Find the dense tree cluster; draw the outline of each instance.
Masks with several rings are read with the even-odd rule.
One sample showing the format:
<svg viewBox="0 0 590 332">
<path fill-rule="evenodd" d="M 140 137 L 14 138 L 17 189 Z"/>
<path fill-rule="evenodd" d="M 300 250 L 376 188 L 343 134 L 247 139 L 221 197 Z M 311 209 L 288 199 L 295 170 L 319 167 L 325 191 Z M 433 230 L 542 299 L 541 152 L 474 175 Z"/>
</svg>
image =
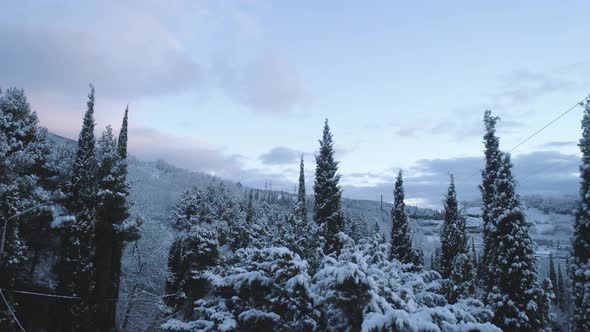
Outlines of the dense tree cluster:
<svg viewBox="0 0 590 332">
<path fill-rule="evenodd" d="M 466 211 L 460 208 L 453 174 L 443 201 L 440 243 L 430 257 L 430 269 L 425 269 L 424 248 L 413 242 L 412 221 L 419 216 L 406 208 L 403 175 L 400 169 L 394 184 L 389 238 L 384 237 L 378 223 L 384 219 L 383 205 L 377 219 L 368 220 L 358 210 L 343 208 L 339 174 L 332 134 L 326 119 L 316 158 L 312 197 L 307 195 L 303 154 L 300 159 L 298 185 L 295 194 L 250 188 L 215 179 L 173 196 L 177 201 L 166 221 L 149 227 L 169 230 L 169 239 L 158 244 L 158 234 L 148 234 L 150 243 L 130 247 L 125 245 L 140 238 L 141 218 L 131 218 L 128 178 L 128 112 L 126 108 L 118 137 L 110 126 L 96 139 L 94 113 L 95 95 L 92 86 L 77 145 L 73 150 L 54 145 L 32 111 L 22 90 L 10 89 L 0 92 L 0 289 L 12 290 L 22 287 L 64 297 L 52 300 L 48 329 L 58 331 L 116 331 L 117 314 L 121 316 L 121 329 L 128 329 L 134 300 L 147 293 L 151 306 L 160 308 L 160 317 L 146 328 L 181 331 L 550 331 L 558 327 L 551 313 L 569 313 L 571 303 L 573 331 L 590 330 L 590 213 L 590 102 L 586 102 L 580 144 L 582 152 L 581 184 L 570 263 L 565 274 L 559 259 L 550 254 L 548 278 L 540 279 L 531 231 L 512 171 L 510 155 L 501 151 L 496 129 L 498 119 L 489 111 L 484 112 L 485 161 L 480 188 L 482 199 L 483 249 L 479 257 L 473 237 L 469 240 L 466 231 Z M 10 310 L 0 307 L 0 330 L 11 330 L 17 325 Z M 23 302 L 12 292 L 1 293 L 17 315 Z M 147 264 L 144 255 L 151 249 L 163 252 L 157 266 Z M 39 283 L 38 264 L 51 266 L 47 282 Z M 167 281 L 147 287 L 147 274 L 157 274 Z M 126 310 L 116 312 L 120 293 L 124 294 Z M 135 269 L 122 267 L 126 255 Z M 122 270 L 128 274 L 121 286 Z"/>
<path fill-rule="evenodd" d="M 10 289 L 42 287 L 45 292 L 66 295 L 52 310 L 50 328 L 61 331 L 92 330 L 108 331 L 114 329 L 122 257 L 125 243 L 138 238 L 139 230 L 137 222 L 128 220 L 128 186 L 126 182 L 127 126 L 127 110 L 118 140 L 114 136 L 109 126 L 97 143 L 94 134 L 94 89 L 92 85 L 75 154 L 70 154 L 64 146 L 55 146 L 47 137 L 46 131 L 38 127 L 37 115 L 31 111 L 23 90 L 11 88 L 0 95 L 0 171 L 1 219 L 10 222 L 3 224 L 0 245 L 0 287 L 8 290 L 7 299 L 17 313 L 19 305 Z M 41 255 L 42 250 L 52 252 L 58 258 L 43 264 L 52 264 L 54 275 L 53 287 L 42 285 L 37 280 L 35 269 L 42 259 L 46 260 L 48 255 Z M 0 328 L 15 327 L 12 317 L 3 311 L 0 320 Z M 26 264 L 30 265 L 29 274 L 24 274 Z"/>
</svg>

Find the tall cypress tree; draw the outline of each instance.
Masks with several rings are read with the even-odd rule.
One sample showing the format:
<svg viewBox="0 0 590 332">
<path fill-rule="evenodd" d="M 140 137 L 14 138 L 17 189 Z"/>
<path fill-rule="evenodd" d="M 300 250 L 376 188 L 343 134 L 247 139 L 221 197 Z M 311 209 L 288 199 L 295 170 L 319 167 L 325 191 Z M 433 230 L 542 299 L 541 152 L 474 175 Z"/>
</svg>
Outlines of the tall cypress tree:
<svg viewBox="0 0 590 332">
<path fill-rule="evenodd" d="M 573 306 L 572 327 L 573 331 L 590 331 L 590 98 L 583 103 L 584 111 L 583 119 L 581 123 L 582 133 L 582 137 L 578 145 L 582 153 L 582 163 L 580 167 L 580 200 L 575 216 L 574 232 L 572 242 L 572 247 L 570 271 L 572 282 L 572 292 Z"/>
<path fill-rule="evenodd" d="M 338 163 L 334 158 L 333 138 L 328 123 L 327 118 L 324 125 L 322 140 L 319 140 L 320 146 L 319 154 L 316 157 L 316 166 L 314 186 L 315 201 L 314 210 L 314 220 L 323 230 L 325 243 L 324 250 L 325 254 L 339 253 L 340 249 L 340 243 L 337 234 L 343 229 L 343 220 L 341 210 L 341 191 L 339 185 L 340 174 L 338 174 Z"/>
<path fill-rule="evenodd" d="M 251 189 L 248 196 L 248 200 L 246 210 L 246 214 L 245 218 L 246 224 L 251 225 L 252 225 L 254 219 L 254 215 L 253 196 L 252 189 Z"/>
<path fill-rule="evenodd" d="M 479 272 L 478 264 L 477 253 L 474 242 L 474 238 L 472 236 L 471 238 L 471 257 L 473 264 L 474 267 L 476 271 L 476 274 L 478 270 Z"/>
<path fill-rule="evenodd" d="M 305 186 L 304 167 L 304 163 L 303 154 L 301 155 L 300 164 L 299 182 L 298 187 L 298 196 L 297 205 L 295 211 L 296 216 L 299 218 L 304 225 L 307 225 L 307 212 L 306 199 Z"/>
<path fill-rule="evenodd" d="M 558 280 L 554 262 L 554 257 L 553 253 L 550 253 L 549 262 L 549 280 L 550 280 L 553 287 L 557 287 L 558 283 Z M 558 300 L 559 293 L 555 292 L 556 294 L 555 293 L 556 296 L 552 300 L 556 303 Z"/>
<path fill-rule="evenodd" d="M 515 181 L 512 175 L 512 165 L 510 161 L 510 155 L 505 155 L 502 160 L 497 177 L 494 183 L 494 192 L 491 215 L 494 221 L 495 228 L 492 238 L 495 248 L 494 255 L 489 258 L 490 272 L 494 274 L 496 283 L 491 289 L 487 297 L 488 305 L 494 312 L 493 323 L 505 331 L 544 331 L 548 326 L 548 321 L 545 294 L 536 279 L 537 274 L 534 252 L 534 244 L 529 232 L 529 228 L 519 196 L 515 193 Z"/>
<path fill-rule="evenodd" d="M 441 256 L 439 270 L 443 278 L 449 278 L 453 267 L 453 260 L 458 254 L 467 252 L 467 239 L 465 229 L 465 221 L 460 214 L 457 200 L 454 180 L 454 176 L 450 175 L 450 184 L 444 202 L 445 214 L 440 236 L 441 240 Z"/>
<path fill-rule="evenodd" d="M 127 156 L 127 152 L 128 130 L 128 105 L 125 110 L 121 128 L 120 131 L 117 142 L 118 154 L 121 160 L 126 160 Z"/>
<path fill-rule="evenodd" d="M 494 249 L 493 233 L 495 229 L 494 220 L 492 216 L 494 193 L 494 183 L 500 167 L 501 161 L 501 153 L 499 149 L 499 139 L 496 135 L 496 122 L 500 119 L 492 115 L 490 110 L 486 110 L 484 114 L 484 119 L 485 133 L 483 137 L 485 160 L 485 165 L 482 171 L 482 182 L 479 188 L 482 195 L 483 249 L 481 263 L 484 288 L 488 290 L 496 284 L 493 274 L 489 271 L 488 266 L 491 258 L 494 254 Z"/>
<path fill-rule="evenodd" d="M 90 315 L 94 309 L 91 303 L 91 296 L 94 286 L 94 259 L 95 249 L 94 244 L 96 191 L 97 187 L 96 175 L 97 163 L 95 154 L 94 119 L 94 88 L 91 84 L 88 98 L 87 107 L 78 141 L 78 147 L 71 173 L 71 177 L 65 188 L 68 194 L 68 207 L 75 217 L 74 222 L 62 228 L 62 243 L 60 261 L 57 271 L 59 281 L 58 289 L 61 293 L 77 295 L 82 299 L 78 302 L 64 302 L 64 308 L 61 323 L 64 330 L 78 330 L 87 329 L 91 326 Z"/>
<path fill-rule="evenodd" d="M 564 280 L 563 275 L 561 268 L 561 264 L 558 263 L 557 274 L 558 274 L 557 293 L 557 297 L 560 307 L 564 310 L 569 302 L 567 298 L 566 297 L 566 293 Z"/>
<path fill-rule="evenodd" d="M 412 243 L 408 218 L 405 209 L 405 204 L 404 199 L 405 197 L 403 185 L 402 171 L 400 170 L 396 179 L 394 191 L 394 205 L 391 212 L 392 219 L 391 240 L 390 259 L 396 259 L 403 263 L 410 263 L 414 262 L 414 253 L 412 247 Z"/>
<path fill-rule="evenodd" d="M 97 203 L 97 219 L 95 240 L 96 244 L 96 255 L 95 259 L 96 275 L 95 299 L 97 304 L 96 316 L 94 322 L 100 330 L 109 331 L 115 328 L 116 301 L 111 300 L 118 298 L 118 290 L 120 271 L 120 263 L 124 238 L 117 234 L 126 227 L 122 224 L 129 216 L 126 199 L 128 195 L 128 187 L 126 183 L 126 170 L 125 163 L 119 154 L 119 148 L 109 125 L 98 142 L 98 157 L 99 161 Z"/>
</svg>

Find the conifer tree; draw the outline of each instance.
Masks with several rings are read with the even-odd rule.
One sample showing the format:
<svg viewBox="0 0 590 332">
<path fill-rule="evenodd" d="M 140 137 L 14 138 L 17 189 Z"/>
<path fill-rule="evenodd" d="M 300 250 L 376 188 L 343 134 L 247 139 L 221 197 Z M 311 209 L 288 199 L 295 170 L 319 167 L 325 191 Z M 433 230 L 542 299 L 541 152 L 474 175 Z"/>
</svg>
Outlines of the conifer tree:
<svg viewBox="0 0 590 332">
<path fill-rule="evenodd" d="M 550 279 L 552 285 L 557 286 L 558 284 L 557 275 L 554 263 L 554 258 L 553 253 L 550 253 L 549 262 L 549 281 Z M 553 302 L 556 303 L 558 299 L 558 294 L 555 294 L 557 295 L 553 297 Z"/>
<path fill-rule="evenodd" d="M 473 237 L 471 237 L 471 257 L 476 273 L 479 271 L 478 264 L 477 252 L 475 246 Z"/>
<path fill-rule="evenodd" d="M 481 265 L 484 288 L 488 290 L 496 284 L 493 273 L 490 273 L 489 266 L 491 258 L 494 254 L 494 238 L 493 233 L 495 229 L 494 219 L 492 215 L 493 205 L 493 200 L 495 195 L 494 188 L 494 183 L 500 167 L 501 161 L 501 153 L 499 149 L 499 139 L 496 135 L 496 123 L 500 118 L 493 116 L 490 110 L 486 110 L 484 114 L 484 125 L 486 131 L 483 138 L 485 159 L 485 165 L 482 171 L 482 182 L 479 188 L 482 195 L 483 250 L 482 254 Z"/>
<path fill-rule="evenodd" d="M 300 164 L 299 182 L 298 189 L 298 198 L 295 213 L 299 218 L 304 225 L 307 225 L 307 212 L 306 199 L 305 186 L 304 167 L 304 163 L 303 154 L 301 155 Z"/>
<path fill-rule="evenodd" d="M 475 269 L 471 258 L 465 253 L 461 252 L 454 257 L 452 262 L 452 267 L 449 278 L 451 281 L 450 287 L 451 287 L 450 291 L 447 297 L 450 303 L 454 303 L 458 300 L 464 298 L 472 297 L 475 292 Z"/>
<path fill-rule="evenodd" d="M 558 263 L 557 274 L 558 274 L 557 291 L 557 296 L 558 302 L 563 311 L 564 310 L 569 302 L 566 295 L 565 285 L 563 275 L 561 268 L 561 264 Z"/>
<path fill-rule="evenodd" d="M 91 84 L 88 98 L 87 107 L 78 141 L 78 147 L 71 173 L 71 177 L 66 186 L 68 197 L 67 204 L 75 219 L 72 223 L 62 228 L 62 243 L 60 261 L 57 271 L 59 281 L 58 290 L 63 294 L 72 294 L 81 298 L 79 302 L 64 302 L 63 316 L 61 322 L 65 330 L 73 329 L 78 330 L 88 329 L 91 324 L 90 315 L 94 309 L 90 298 L 94 288 L 94 259 L 95 249 L 94 245 L 96 192 L 97 186 L 96 176 L 97 164 L 95 153 L 94 120 L 94 88 Z"/>
<path fill-rule="evenodd" d="M 493 323 L 505 331 L 545 331 L 548 326 L 548 318 L 544 309 L 546 297 L 540 285 L 536 279 L 537 274 L 534 252 L 534 244 L 529 232 L 529 227 L 519 197 L 515 191 L 515 181 L 512 175 L 512 166 L 509 155 L 504 155 L 494 185 L 494 192 L 491 215 L 494 221 L 495 229 L 491 238 L 494 242 L 494 255 L 490 257 L 490 273 L 494 274 L 496 282 L 487 296 L 488 305 L 494 312 Z"/>
<path fill-rule="evenodd" d="M 422 269 L 424 266 L 424 251 L 421 249 L 415 252 L 414 262 L 413 262 L 416 267 L 420 269 Z"/>
<path fill-rule="evenodd" d="M 574 232 L 572 242 L 572 249 L 570 271 L 571 278 L 573 307 L 572 326 L 573 331 L 590 331 L 590 99 L 587 99 L 582 105 L 584 108 L 584 115 L 581 123 L 582 133 L 582 137 L 578 145 L 582 153 L 582 163 L 580 167 L 580 201 L 575 215 Z"/>
<path fill-rule="evenodd" d="M 48 196 L 47 179 L 50 166 L 48 164 L 50 145 L 46 136 L 46 131 L 38 127 L 38 117 L 30 108 L 23 89 L 10 88 L 3 92 L 0 89 L 0 288 L 13 289 L 18 272 L 23 270 L 28 254 L 33 243 L 27 242 L 23 229 L 26 224 L 39 223 L 36 218 L 40 211 L 34 207 L 47 202 Z M 0 331 L 16 329 L 11 315 L 3 304 L 0 304 Z M 4 291 L 4 295 L 14 310 L 18 311 L 18 306 L 11 293 Z"/>
<path fill-rule="evenodd" d="M 119 234 L 126 226 L 122 224 L 129 216 L 126 199 L 128 195 L 128 187 L 126 183 L 126 170 L 125 163 L 119 154 L 119 148 L 109 125 L 98 142 L 98 156 L 99 168 L 97 172 L 98 184 L 96 215 L 97 219 L 95 236 L 96 248 L 95 265 L 96 269 L 95 280 L 95 290 L 94 294 L 97 305 L 94 323 L 100 330 L 109 331 L 115 328 L 116 301 L 108 300 L 118 298 L 118 290 L 122 252 L 124 237 Z"/>
<path fill-rule="evenodd" d="M 433 252 L 431 255 L 430 266 L 430 270 L 435 271 L 437 270 L 436 264 L 435 255 Z"/>
<path fill-rule="evenodd" d="M 251 225 L 253 223 L 254 215 L 253 198 L 252 194 L 252 190 L 250 190 L 248 197 L 248 201 L 246 211 L 246 215 L 245 220 L 247 225 Z"/>
<path fill-rule="evenodd" d="M 443 278 L 449 278 L 453 267 L 453 260 L 458 254 L 467 252 L 467 240 L 465 230 L 465 221 L 460 214 L 456 194 L 454 179 L 453 174 L 450 177 L 450 184 L 445 198 L 444 205 L 445 209 L 444 220 L 441 230 L 440 239 L 441 237 L 441 255 L 439 267 L 439 271 Z"/>
<path fill-rule="evenodd" d="M 400 170 L 396 179 L 394 191 L 394 205 L 391 214 L 392 218 L 391 241 L 390 259 L 396 259 L 403 263 L 410 263 L 414 262 L 414 252 L 412 248 L 412 243 L 408 218 L 405 209 L 405 204 L 404 199 L 405 197 L 403 185 L 402 171 Z"/>
<path fill-rule="evenodd" d="M 438 272 L 440 268 L 440 263 L 441 249 L 440 247 L 436 247 L 434 251 L 432 263 L 432 270 L 436 271 Z"/>
<path fill-rule="evenodd" d="M 118 148 L 118 153 L 121 160 L 126 160 L 127 158 L 127 152 L 128 130 L 128 105 L 125 110 L 124 116 L 121 127 L 117 142 Z"/>
<path fill-rule="evenodd" d="M 314 220 L 323 230 L 325 244 L 324 247 L 324 253 L 328 254 L 335 253 L 339 253 L 341 245 L 339 244 L 338 234 L 343 228 L 343 219 L 341 211 L 341 191 L 339 186 L 340 174 L 338 174 L 338 163 L 334 159 L 334 152 L 332 135 L 328 123 L 327 118 L 324 125 L 322 140 L 319 141 L 320 145 L 319 153 L 316 157 L 316 166 L 314 186 L 315 203 L 314 208 Z"/>
</svg>

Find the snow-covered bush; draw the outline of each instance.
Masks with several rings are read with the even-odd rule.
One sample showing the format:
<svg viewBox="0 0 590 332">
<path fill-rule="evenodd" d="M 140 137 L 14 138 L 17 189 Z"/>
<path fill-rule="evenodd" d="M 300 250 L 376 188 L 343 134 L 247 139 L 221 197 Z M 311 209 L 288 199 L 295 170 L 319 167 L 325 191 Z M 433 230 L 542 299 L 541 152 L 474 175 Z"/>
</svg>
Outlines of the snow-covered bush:
<svg viewBox="0 0 590 332">
<path fill-rule="evenodd" d="M 210 284 L 211 292 L 195 303 L 195 310 L 186 321 L 170 320 L 162 325 L 163 329 L 173 331 L 221 331 L 262 330 L 285 331 L 299 330 L 320 331 L 500 331 L 488 322 L 493 315 L 478 300 L 465 298 L 450 306 L 441 292 L 440 275 L 434 271 L 412 272 L 413 264 L 403 264 L 388 259 L 389 247 L 378 234 L 374 238 L 362 240 L 357 244 L 349 237 L 340 232 L 340 242 L 343 246 L 340 255 L 324 256 L 319 269 L 310 279 L 307 262 L 286 248 L 240 249 L 229 265 L 212 268 L 205 274 Z"/>
<path fill-rule="evenodd" d="M 312 290 L 315 296 L 315 305 L 319 307 L 322 314 L 323 329 L 331 330 L 394 331 L 458 331 L 463 330 L 500 331 L 487 322 L 493 315 L 484 308 L 482 303 L 474 299 L 465 300 L 450 306 L 441 294 L 440 275 L 434 271 L 412 272 L 412 264 L 402 265 L 397 260 L 391 261 L 387 259 L 388 245 L 382 243 L 379 234 L 369 240 L 363 240 L 357 245 L 345 235 L 341 234 L 341 242 L 345 245 L 337 259 L 326 257 L 320 269 L 313 278 Z"/>
<path fill-rule="evenodd" d="M 309 279 L 306 262 L 286 248 L 273 247 L 262 249 L 242 249 L 237 252 L 233 263 L 227 267 L 213 268 L 206 274 L 211 287 L 210 296 L 195 302 L 194 320 L 187 324 L 180 324 L 176 321 L 169 321 L 161 327 L 170 330 L 194 331 L 198 330 L 211 331 L 233 331 L 238 330 L 269 331 L 314 330 L 317 324 L 309 291 Z"/>
</svg>

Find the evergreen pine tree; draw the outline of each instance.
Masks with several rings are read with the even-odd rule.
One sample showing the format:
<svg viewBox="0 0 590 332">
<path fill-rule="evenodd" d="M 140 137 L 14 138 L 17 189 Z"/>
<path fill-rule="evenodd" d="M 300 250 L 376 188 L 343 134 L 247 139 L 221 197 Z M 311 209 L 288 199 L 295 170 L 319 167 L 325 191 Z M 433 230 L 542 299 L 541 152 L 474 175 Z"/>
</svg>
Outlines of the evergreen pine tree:
<svg viewBox="0 0 590 332">
<path fill-rule="evenodd" d="M 481 266 L 484 288 L 488 291 L 497 283 L 494 279 L 494 274 L 490 272 L 489 265 L 491 258 L 494 254 L 494 238 L 493 233 L 495 229 L 494 220 L 492 214 L 493 206 L 493 202 L 495 194 L 494 189 L 494 183 L 500 167 L 501 161 L 501 153 L 499 149 L 499 139 L 496 135 L 495 125 L 499 118 L 492 115 L 490 110 L 486 110 L 484 114 L 484 125 L 486 131 L 483 138 L 485 149 L 485 165 L 482 171 L 482 182 L 479 188 L 482 195 L 483 251 L 482 253 Z"/>
<path fill-rule="evenodd" d="M 400 170 L 396 179 L 394 191 L 394 205 L 391 213 L 392 219 L 390 260 L 396 259 L 403 263 L 414 263 L 414 253 L 412 247 L 412 243 L 409 224 L 405 209 L 402 171 Z"/>
<path fill-rule="evenodd" d="M 573 332 L 590 331 L 590 99 L 586 99 L 582 106 L 584 107 L 584 115 L 581 123 L 582 133 L 582 137 L 578 145 L 582 153 L 582 163 L 580 167 L 580 201 L 575 215 L 574 232 L 572 242 L 572 249 L 570 271 L 571 278 L 573 307 L 572 326 Z"/>
<path fill-rule="evenodd" d="M 315 203 L 314 208 L 314 221 L 323 229 L 324 237 L 324 251 L 326 254 L 339 253 L 340 249 L 338 234 L 343 228 L 343 220 L 341 210 L 341 191 L 339 185 L 340 176 L 337 172 L 339 163 L 334 160 L 334 152 L 332 135 L 328 123 L 327 118 L 324 125 L 322 140 L 319 141 L 320 145 L 319 153 L 316 157 L 316 166 L 314 186 Z"/>
<path fill-rule="evenodd" d="M 505 155 L 494 183 L 494 192 L 491 215 L 495 226 L 493 234 L 490 240 L 494 239 L 494 256 L 490 257 L 490 273 L 493 273 L 497 282 L 491 289 L 487 297 L 488 305 L 494 312 L 493 323 L 506 331 L 545 331 L 548 326 L 548 318 L 545 311 L 541 310 L 545 304 L 545 294 L 536 279 L 536 271 L 534 251 L 534 244 L 529 232 L 529 225 L 526 220 L 519 196 L 515 193 L 515 181 L 512 175 L 512 166 L 509 155 Z"/>
<path fill-rule="evenodd" d="M 477 252 L 475 246 L 473 237 L 471 237 L 471 257 L 476 273 L 479 271 L 478 264 Z"/>
<path fill-rule="evenodd" d="M 304 225 L 307 225 L 307 209 L 306 200 L 305 185 L 304 168 L 304 164 L 303 153 L 300 160 L 300 169 L 299 178 L 297 203 L 295 211 L 296 216 L 299 218 Z"/>
<path fill-rule="evenodd" d="M 551 282 L 551 284 L 557 286 L 558 282 L 557 277 L 557 275 L 554 263 L 554 258 L 553 253 L 550 253 L 549 262 L 549 279 Z M 557 303 L 558 298 L 558 294 L 554 294 L 557 295 L 553 297 L 553 303 Z"/>
<path fill-rule="evenodd" d="M 247 225 L 252 225 L 254 218 L 254 214 L 253 199 L 252 190 L 250 190 L 248 197 L 248 201 L 246 211 L 246 215 L 245 220 Z"/>
<path fill-rule="evenodd" d="M 95 248 L 94 244 L 96 192 L 97 186 L 96 175 L 97 163 L 95 154 L 94 119 L 94 89 L 91 85 L 88 97 L 87 110 L 84 116 L 83 125 L 79 136 L 77 149 L 70 180 L 66 187 L 68 195 L 68 207 L 75 217 L 74 222 L 62 228 L 62 242 L 60 262 L 57 268 L 58 280 L 58 290 L 63 294 L 72 294 L 81 298 L 79 302 L 64 301 L 64 307 L 61 323 L 64 330 L 79 330 L 88 329 L 91 324 L 90 315 L 94 309 L 90 298 L 94 288 L 94 260 Z"/>
<path fill-rule="evenodd" d="M 561 264 L 558 263 L 557 273 L 558 275 L 557 292 L 557 296 L 558 302 L 563 311 L 566 307 L 569 302 L 566 295 L 565 285 L 563 275 L 561 268 Z"/>
<path fill-rule="evenodd" d="M 445 209 L 444 220 L 441 230 L 440 239 L 441 237 L 441 255 L 439 267 L 442 278 L 449 278 L 453 267 L 453 261 L 456 256 L 461 253 L 466 253 L 467 249 L 467 240 L 465 230 L 465 221 L 459 213 L 453 174 L 450 177 L 450 183 L 447 194 L 445 198 L 444 205 Z"/>
</svg>

